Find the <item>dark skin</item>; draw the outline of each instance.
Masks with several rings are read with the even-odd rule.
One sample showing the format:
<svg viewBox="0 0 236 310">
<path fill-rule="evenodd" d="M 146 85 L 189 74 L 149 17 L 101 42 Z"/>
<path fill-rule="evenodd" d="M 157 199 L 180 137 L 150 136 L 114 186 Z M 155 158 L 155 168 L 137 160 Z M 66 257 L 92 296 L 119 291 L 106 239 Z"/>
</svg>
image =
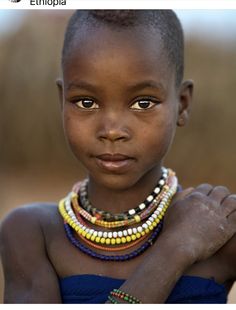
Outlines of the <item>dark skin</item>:
<svg viewBox="0 0 236 310">
<path fill-rule="evenodd" d="M 184 126 L 188 120 L 193 86 L 191 81 L 186 81 L 176 88 L 174 68 L 167 62 L 166 55 L 159 38 L 138 29 L 117 32 L 108 28 L 103 27 L 96 29 L 83 29 L 77 34 L 63 69 L 63 79 L 57 82 L 61 100 L 65 132 L 70 145 L 75 155 L 87 168 L 89 176 L 89 197 L 93 205 L 100 209 L 118 213 L 134 207 L 146 198 L 151 191 L 160 175 L 160 170 L 175 133 L 176 126 Z M 127 279 L 121 289 L 137 297 L 145 303 L 164 303 L 178 279 L 183 275 L 194 275 L 206 278 L 214 277 L 216 282 L 224 284 L 229 291 L 236 277 L 236 211 L 236 195 L 230 195 L 228 188 L 220 186 L 214 187 L 208 184 L 203 184 L 195 188 L 191 188 L 178 193 L 167 213 L 164 228 L 157 242 L 147 251 L 140 256 L 128 262 L 104 262 L 93 259 L 79 251 L 67 240 L 63 226 L 63 221 L 57 210 L 57 205 L 40 205 L 28 206 L 14 210 L 3 221 L 1 227 L 1 252 L 5 278 L 4 303 L 61 303 L 58 278 L 81 274 L 96 274 L 118 278 Z M 120 163 L 114 162 L 112 155 L 118 153 L 124 155 Z M 109 160 L 100 159 L 100 154 L 111 154 Z"/>
</svg>

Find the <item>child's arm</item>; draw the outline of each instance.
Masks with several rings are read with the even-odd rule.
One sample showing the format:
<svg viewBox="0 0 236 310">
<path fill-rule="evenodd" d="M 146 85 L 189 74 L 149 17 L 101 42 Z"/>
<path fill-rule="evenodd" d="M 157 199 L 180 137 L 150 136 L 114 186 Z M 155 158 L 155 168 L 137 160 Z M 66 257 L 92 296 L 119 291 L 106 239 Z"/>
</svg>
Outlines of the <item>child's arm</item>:
<svg viewBox="0 0 236 310">
<path fill-rule="evenodd" d="M 4 301 L 6 303 L 60 303 L 61 301 L 58 284 L 58 280 L 55 272 L 47 257 L 44 241 L 44 237 L 37 217 L 26 208 L 19 208 L 10 213 L 4 220 L 1 225 L 0 236 L 0 250 L 1 254 L 5 280 Z"/>
<path fill-rule="evenodd" d="M 188 268 L 197 261 L 204 260 L 211 256 L 225 244 L 236 233 L 236 200 L 234 195 L 230 197 L 227 189 L 220 187 L 213 188 L 208 185 L 201 185 L 197 189 L 184 198 L 184 193 L 180 194 L 177 202 L 172 205 L 171 211 L 165 220 L 164 230 L 158 240 L 153 246 L 143 262 L 135 271 L 132 275 L 119 289 L 139 299 L 144 303 L 164 303 L 178 279 L 183 275 Z"/>
</svg>

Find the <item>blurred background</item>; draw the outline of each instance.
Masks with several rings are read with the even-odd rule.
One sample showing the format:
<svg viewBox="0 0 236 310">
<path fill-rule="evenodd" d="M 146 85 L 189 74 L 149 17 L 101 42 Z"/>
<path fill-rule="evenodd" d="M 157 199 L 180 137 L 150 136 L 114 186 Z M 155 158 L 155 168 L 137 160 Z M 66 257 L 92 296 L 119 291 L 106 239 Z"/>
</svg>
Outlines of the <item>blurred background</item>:
<svg viewBox="0 0 236 310">
<path fill-rule="evenodd" d="M 1 10 L 0 15 L 0 206 L 0 219 L 9 211 L 23 204 L 38 201 L 57 201 L 69 191 L 74 182 L 85 175 L 85 171 L 72 155 L 64 139 L 63 131 L 55 81 L 60 74 L 60 57 L 65 25 L 72 12 L 68 10 L 64 11 L 31 10 L 27 11 Z M 236 104 L 235 100 L 236 80 L 236 10 L 185 10 L 176 11 L 182 22 L 186 37 L 186 70 L 185 77 L 195 80 L 194 102 L 191 119 L 187 127 L 178 129 L 175 142 L 166 160 L 166 165 L 176 171 L 180 182 L 184 187 L 206 182 L 216 185 L 222 184 L 228 187 L 232 192 L 236 193 L 236 146 L 234 134 L 236 134 Z M 236 289 L 230 293 L 229 303 L 236 303 Z M 2 302 L 3 277 L 0 269 L 0 302 Z"/>
</svg>

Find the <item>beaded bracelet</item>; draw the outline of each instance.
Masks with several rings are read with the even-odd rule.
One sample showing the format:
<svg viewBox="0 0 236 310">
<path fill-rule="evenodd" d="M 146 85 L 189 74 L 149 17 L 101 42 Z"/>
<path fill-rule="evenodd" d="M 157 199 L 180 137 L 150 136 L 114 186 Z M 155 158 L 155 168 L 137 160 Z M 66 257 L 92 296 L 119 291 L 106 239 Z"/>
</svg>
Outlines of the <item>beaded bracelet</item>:
<svg viewBox="0 0 236 310">
<path fill-rule="evenodd" d="M 113 298 L 113 297 L 109 295 L 108 298 L 109 301 L 113 304 L 119 304 L 119 302 Z"/>
<path fill-rule="evenodd" d="M 112 303 L 118 303 L 118 301 L 112 297 L 115 297 L 119 299 L 123 300 L 128 303 L 133 304 L 140 304 L 141 302 L 140 300 L 135 297 L 134 297 L 131 295 L 118 289 L 113 289 L 110 293 L 110 294 L 108 298 Z"/>
</svg>

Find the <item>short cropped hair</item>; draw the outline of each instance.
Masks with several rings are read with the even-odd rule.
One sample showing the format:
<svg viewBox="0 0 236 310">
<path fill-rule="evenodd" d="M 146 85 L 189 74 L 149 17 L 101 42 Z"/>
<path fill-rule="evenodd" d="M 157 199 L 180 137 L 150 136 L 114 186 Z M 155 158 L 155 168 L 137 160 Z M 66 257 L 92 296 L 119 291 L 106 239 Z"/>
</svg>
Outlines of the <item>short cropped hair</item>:
<svg viewBox="0 0 236 310">
<path fill-rule="evenodd" d="M 180 85 L 183 78 L 184 66 L 184 37 L 182 27 L 180 22 L 174 11 L 170 10 L 78 10 L 71 16 L 66 29 L 62 53 L 62 67 L 64 63 L 69 49 L 76 33 L 82 25 L 88 25 L 92 27 L 95 27 L 99 25 L 105 25 L 112 28 L 124 29 L 127 28 L 131 29 L 132 27 L 141 26 L 145 27 L 146 29 L 151 28 L 160 35 L 168 59 L 175 69 L 176 77 L 176 85 Z"/>
</svg>

